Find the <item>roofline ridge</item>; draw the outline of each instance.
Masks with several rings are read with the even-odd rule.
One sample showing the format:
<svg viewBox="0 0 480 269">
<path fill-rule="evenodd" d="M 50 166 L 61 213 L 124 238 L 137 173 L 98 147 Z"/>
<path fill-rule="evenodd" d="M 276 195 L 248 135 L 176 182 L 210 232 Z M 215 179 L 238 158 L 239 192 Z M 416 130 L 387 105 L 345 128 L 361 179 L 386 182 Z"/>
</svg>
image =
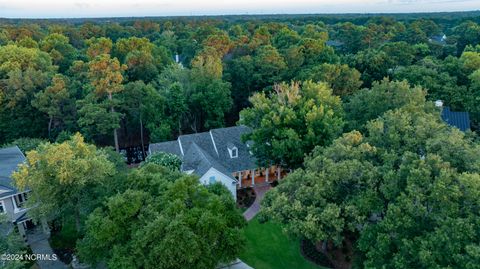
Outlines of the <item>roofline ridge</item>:
<svg viewBox="0 0 480 269">
<path fill-rule="evenodd" d="M 213 145 L 216 153 L 217 155 L 218 157 L 219 155 L 219 153 L 217 148 L 216 145 L 213 135 L 212 130 L 209 131 L 209 132 L 211 139 Z"/>
<path fill-rule="evenodd" d="M 182 156 L 184 156 L 185 155 L 183 149 L 183 147 L 181 142 L 180 135 L 177 139 L 180 149 Z"/>
</svg>

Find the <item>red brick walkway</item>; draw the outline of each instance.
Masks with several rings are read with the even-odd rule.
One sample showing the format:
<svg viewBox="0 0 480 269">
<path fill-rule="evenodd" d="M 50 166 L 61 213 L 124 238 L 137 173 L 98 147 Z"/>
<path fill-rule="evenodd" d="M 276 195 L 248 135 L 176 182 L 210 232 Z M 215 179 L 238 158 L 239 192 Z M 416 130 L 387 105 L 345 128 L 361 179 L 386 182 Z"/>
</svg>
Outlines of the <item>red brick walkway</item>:
<svg viewBox="0 0 480 269">
<path fill-rule="evenodd" d="M 271 188 L 270 184 L 265 184 L 267 185 L 258 185 L 254 187 L 254 190 L 256 194 L 256 198 L 254 202 L 243 214 L 246 220 L 249 221 L 255 217 L 258 213 L 260 209 L 260 204 L 266 192 Z"/>
</svg>

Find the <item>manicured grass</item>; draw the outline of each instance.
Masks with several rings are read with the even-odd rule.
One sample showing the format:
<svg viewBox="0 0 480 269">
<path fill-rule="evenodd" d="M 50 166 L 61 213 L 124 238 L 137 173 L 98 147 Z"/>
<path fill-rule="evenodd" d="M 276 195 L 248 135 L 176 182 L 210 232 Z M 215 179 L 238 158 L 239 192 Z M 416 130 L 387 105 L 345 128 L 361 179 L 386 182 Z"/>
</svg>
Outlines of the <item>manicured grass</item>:
<svg viewBox="0 0 480 269">
<path fill-rule="evenodd" d="M 245 229 L 245 233 L 247 240 L 244 252 L 240 255 L 240 259 L 255 269 L 287 269 L 291 268 L 300 269 L 318 269 L 322 267 L 317 266 L 303 258 L 300 252 L 299 240 L 294 240 L 289 238 L 283 233 L 280 225 L 275 223 L 269 222 L 260 224 L 256 218 L 249 222 L 247 227 Z"/>
</svg>

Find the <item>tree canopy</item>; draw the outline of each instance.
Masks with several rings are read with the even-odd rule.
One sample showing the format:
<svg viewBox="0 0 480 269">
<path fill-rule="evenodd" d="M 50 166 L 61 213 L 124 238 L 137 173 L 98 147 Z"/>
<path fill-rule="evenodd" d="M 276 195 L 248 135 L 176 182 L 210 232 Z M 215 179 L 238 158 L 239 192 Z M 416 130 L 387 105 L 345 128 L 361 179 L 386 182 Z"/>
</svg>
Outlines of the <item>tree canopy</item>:
<svg viewBox="0 0 480 269">
<path fill-rule="evenodd" d="M 343 129 L 343 112 L 342 103 L 339 97 L 332 95 L 332 90 L 324 83 L 314 83 L 310 81 L 301 83 L 279 84 L 274 87 L 274 91 L 269 97 L 264 93 L 255 94 L 250 100 L 253 106 L 242 111 L 240 117 L 240 123 L 253 128 L 252 132 L 243 139 L 254 141 L 251 150 L 257 158 L 260 165 L 267 166 L 273 164 L 279 164 L 289 168 L 295 168 L 300 166 L 305 155 L 309 153 L 316 145 L 328 145 Z"/>
<path fill-rule="evenodd" d="M 369 268 L 397 267 L 402 268 L 427 268 L 444 267 L 473 268 L 478 258 L 479 223 L 477 206 L 478 201 L 480 161 L 476 156 L 480 151 L 480 145 L 463 133 L 442 123 L 438 115 L 404 107 L 388 111 L 379 118 L 368 123 L 364 134 L 357 131 L 347 133 L 327 147 L 317 147 L 305 161 L 305 168 L 297 170 L 265 197 L 264 203 L 266 207 L 265 214 L 285 224 L 288 231 L 294 234 L 314 241 L 326 242 L 325 248 L 331 250 L 337 246 L 351 246 L 360 254 L 358 262 Z"/>
<path fill-rule="evenodd" d="M 127 190 L 110 197 L 105 202 L 102 207 L 96 209 L 89 217 L 86 223 L 86 235 L 78 244 L 80 257 L 85 261 L 94 264 L 104 260 L 110 268 L 213 268 L 221 262 L 228 262 L 236 258 L 243 245 L 243 236 L 240 230 L 245 222 L 238 210 L 230 193 L 221 184 L 208 187 L 201 185 L 196 176 L 190 176 L 153 164 L 148 164 L 128 174 L 127 180 Z"/>
<path fill-rule="evenodd" d="M 102 198 L 107 195 L 112 179 L 116 172 L 115 165 L 110 161 L 106 152 L 86 143 L 80 134 L 75 134 L 71 139 L 61 143 L 42 143 L 34 150 L 27 152 L 27 162 L 19 167 L 18 171 L 13 174 L 14 183 L 21 190 L 31 190 L 28 201 L 29 215 L 38 220 L 71 219 L 75 220 L 77 230 L 80 232 L 82 221 L 90 211 L 98 205 Z"/>
</svg>

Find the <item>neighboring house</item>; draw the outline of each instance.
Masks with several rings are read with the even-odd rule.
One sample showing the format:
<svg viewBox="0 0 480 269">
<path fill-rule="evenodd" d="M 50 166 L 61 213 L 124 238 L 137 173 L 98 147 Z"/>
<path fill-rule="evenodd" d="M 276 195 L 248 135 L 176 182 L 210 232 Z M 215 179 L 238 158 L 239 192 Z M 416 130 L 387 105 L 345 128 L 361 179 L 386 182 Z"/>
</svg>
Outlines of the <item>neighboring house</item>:
<svg viewBox="0 0 480 269">
<path fill-rule="evenodd" d="M 436 100 L 435 105 L 441 109 L 442 109 L 441 113 L 441 117 L 445 122 L 451 126 L 455 127 L 464 132 L 470 129 L 470 120 L 469 113 L 467 112 L 457 112 L 451 111 L 449 107 L 444 107 L 442 101 L 437 101 Z"/>
<path fill-rule="evenodd" d="M 33 225 L 31 219 L 26 216 L 27 208 L 23 207 L 28 197 L 28 191 L 24 192 L 18 191 L 13 185 L 11 175 L 17 169 L 18 165 L 25 162 L 25 157 L 19 148 L 15 146 L 7 148 L 0 149 L 0 214 L 7 214 L 8 221 L 17 226 L 20 234 L 25 238 L 25 231 Z"/>
<path fill-rule="evenodd" d="M 188 173 L 193 173 L 200 176 L 200 182 L 204 184 L 211 184 L 216 182 L 220 182 L 228 188 L 236 200 L 236 195 L 237 189 L 253 186 L 259 184 L 267 184 L 280 179 L 286 174 L 280 167 L 273 166 L 268 168 L 258 168 L 256 164 L 256 160 L 249 150 L 249 143 L 243 143 L 241 139 L 242 135 L 251 132 L 250 128 L 243 126 L 213 129 L 208 132 L 179 136 L 177 140 L 153 144 L 149 145 L 149 154 L 160 152 L 165 152 L 174 154 L 180 157 L 182 161 L 182 171 Z"/>
<path fill-rule="evenodd" d="M 434 43 L 436 43 L 442 45 L 446 45 L 447 37 L 445 34 L 440 34 L 442 35 L 436 35 L 432 36 L 429 38 L 429 42 Z"/>
<path fill-rule="evenodd" d="M 340 41 L 334 40 L 327 40 L 326 43 L 326 45 L 337 48 L 343 47 L 344 43 Z"/>
</svg>

